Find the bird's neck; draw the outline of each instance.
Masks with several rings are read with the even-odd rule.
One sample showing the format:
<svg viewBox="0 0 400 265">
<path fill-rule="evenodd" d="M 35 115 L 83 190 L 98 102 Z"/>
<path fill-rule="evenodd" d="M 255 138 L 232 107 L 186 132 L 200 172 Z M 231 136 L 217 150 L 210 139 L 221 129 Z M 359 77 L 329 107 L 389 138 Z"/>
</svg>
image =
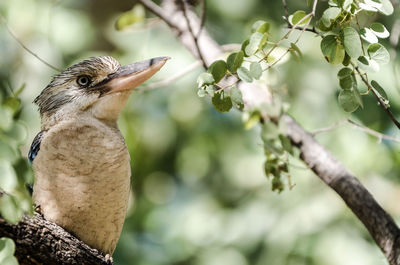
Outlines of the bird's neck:
<svg viewBox="0 0 400 265">
<path fill-rule="evenodd" d="M 117 127 L 117 121 L 121 112 L 127 101 L 131 92 L 132 91 L 126 91 L 108 95 L 100 99 L 84 109 L 77 109 L 74 104 L 64 106 L 53 113 L 43 113 L 41 118 L 42 122 L 41 130 L 48 130 L 52 127 L 61 122 L 73 120 L 77 120 L 78 121 L 83 119 L 85 120 L 96 119 L 100 121 L 110 127 Z"/>
<path fill-rule="evenodd" d="M 42 122 L 41 129 L 42 131 L 46 131 L 58 125 L 59 124 L 70 121 L 74 121 L 78 123 L 81 121 L 85 121 L 86 122 L 91 120 L 95 121 L 99 121 L 103 123 L 109 127 L 117 128 L 117 118 L 115 119 L 104 119 L 98 118 L 92 115 L 92 113 L 88 112 L 79 112 L 77 113 L 55 113 L 51 115 L 48 116 L 44 115 L 42 117 Z"/>
</svg>

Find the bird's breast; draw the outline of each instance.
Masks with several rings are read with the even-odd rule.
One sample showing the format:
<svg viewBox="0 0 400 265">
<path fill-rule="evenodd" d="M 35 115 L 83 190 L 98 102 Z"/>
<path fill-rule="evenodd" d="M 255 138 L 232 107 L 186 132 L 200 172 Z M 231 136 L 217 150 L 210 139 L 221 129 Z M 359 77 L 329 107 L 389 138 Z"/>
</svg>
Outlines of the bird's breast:
<svg viewBox="0 0 400 265">
<path fill-rule="evenodd" d="M 126 212 L 130 189 L 130 157 L 122 136 L 117 128 L 109 126 L 95 119 L 83 119 L 62 122 L 51 128 L 42 140 L 40 150 L 33 163 L 35 173 L 34 196 L 35 203 L 40 206 L 41 211 L 46 219 L 53 221 L 73 233 L 86 243 L 107 253 L 112 253 L 119 238 Z"/>
</svg>

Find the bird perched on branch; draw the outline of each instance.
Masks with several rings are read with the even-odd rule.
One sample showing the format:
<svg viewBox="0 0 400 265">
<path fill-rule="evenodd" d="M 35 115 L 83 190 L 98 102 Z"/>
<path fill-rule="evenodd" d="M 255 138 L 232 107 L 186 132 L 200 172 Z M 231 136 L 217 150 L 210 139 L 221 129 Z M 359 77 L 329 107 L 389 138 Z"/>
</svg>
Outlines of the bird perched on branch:
<svg viewBox="0 0 400 265">
<path fill-rule="evenodd" d="M 33 141 L 28 157 L 32 164 L 35 175 L 33 191 L 33 199 L 45 218 L 58 224 L 89 245 L 111 255 L 115 249 L 125 218 L 130 190 L 130 157 L 123 138 L 117 126 L 117 119 L 133 88 L 141 84 L 157 72 L 169 58 L 161 57 L 128 65 L 122 66 L 112 57 L 104 56 L 90 58 L 72 66 L 55 76 L 51 82 L 34 101 L 39 107 L 41 118 L 41 130 Z"/>
</svg>

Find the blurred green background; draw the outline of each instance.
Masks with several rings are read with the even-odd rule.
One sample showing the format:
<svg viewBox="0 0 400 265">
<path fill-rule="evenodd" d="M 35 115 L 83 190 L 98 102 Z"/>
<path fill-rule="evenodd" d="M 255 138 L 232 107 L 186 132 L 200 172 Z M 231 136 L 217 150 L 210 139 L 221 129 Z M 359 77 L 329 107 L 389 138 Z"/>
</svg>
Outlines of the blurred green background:
<svg viewBox="0 0 400 265">
<path fill-rule="evenodd" d="M 376 265 L 388 263 L 365 229 L 333 191 L 328 188 L 298 160 L 292 159 L 290 169 L 295 187 L 280 194 L 272 192 L 270 182 L 263 174 L 264 155 L 258 128 L 244 130 L 238 110 L 222 115 L 213 108 L 208 98 L 197 98 L 196 78 L 203 70 L 198 68 L 172 84 L 152 90 L 133 93 L 120 119 L 119 124 L 132 156 L 132 186 L 133 194 L 123 232 L 114 256 L 115 264 L 156 265 L 170 264 L 181 265 L 262 265 Z M 120 15 L 133 7 L 136 1 L 78 0 L 62 1 L 52 0 L 1 0 L 0 11 L 13 31 L 24 44 L 51 64 L 64 68 L 88 56 L 112 55 L 123 64 L 158 56 L 169 56 L 173 59 L 153 78 L 146 84 L 164 79 L 181 71 L 193 63 L 194 59 L 175 38 L 167 26 L 158 20 L 136 25 L 122 31 L 115 30 L 115 23 Z M 2 132 L 0 136 L 0 174 L 29 179 L 31 175 L 26 163 L 19 159 L 18 150 L 26 157 L 31 142 L 40 128 L 39 114 L 32 101 L 49 82 L 55 72 L 21 48 L 0 23 L 0 100 L 4 100 L 25 83 L 25 88 L 21 94 L 22 110 L 14 113 L 4 106 L 0 109 L 0 121 Z M 302 62 L 290 60 L 269 73 L 268 83 L 282 92 L 290 105 L 289 112 L 309 131 L 329 126 L 349 116 L 337 104 L 338 85 L 336 75 L 338 69 L 325 62 L 319 48 L 320 39 L 307 32 L 298 45 L 305 52 Z M 378 140 L 348 125 L 344 125 L 328 133 L 318 135 L 317 139 L 354 172 L 390 214 L 396 219 L 400 218 L 399 144 Z M 207 30 L 222 44 L 243 42 L 255 20 L 262 19 L 271 22 L 277 40 L 284 29 L 282 1 L 262 0 L 207 0 Z M 385 133 L 398 136 L 398 132 L 381 110 L 373 97 L 364 97 L 366 107 L 352 115 L 353 120 Z M 395 60 L 374 76 L 387 90 L 393 112 L 400 118 L 400 94 L 395 77 L 400 75 L 394 66 L 400 62 Z M 398 7 L 390 18 L 374 17 L 368 19 L 382 21 L 390 31 L 400 13 Z M 291 13 L 306 6 L 305 1 L 292 0 L 287 2 Z M 12 113 L 18 122 L 11 122 Z"/>
</svg>

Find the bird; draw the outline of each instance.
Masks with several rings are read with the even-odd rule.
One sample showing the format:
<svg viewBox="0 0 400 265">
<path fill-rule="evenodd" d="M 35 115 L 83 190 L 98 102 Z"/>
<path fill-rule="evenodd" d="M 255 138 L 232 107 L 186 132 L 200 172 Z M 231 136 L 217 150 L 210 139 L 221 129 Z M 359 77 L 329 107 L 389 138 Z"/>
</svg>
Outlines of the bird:
<svg viewBox="0 0 400 265">
<path fill-rule="evenodd" d="M 132 90 L 152 76 L 163 67 L 169 57 L 159 57 L 123 66 L 110 55 L 89 58 L 71 66 L 53 77 L 51 81 L 36 98 L 34 102 L 38 107 L 41 119 L 41 130 L 33 140 L 28 156 L 32 166 L 35 177 L 33 188 L 33 200 L 37 208 L 44 218 L 57 224 L 90 246 L 99 250 L 108 255 L 113 254 L 121 232 L 127 210 L 131 178 L 130 156 L 123 137 L 117 125 L 118 118 Z"/>
</svg>

